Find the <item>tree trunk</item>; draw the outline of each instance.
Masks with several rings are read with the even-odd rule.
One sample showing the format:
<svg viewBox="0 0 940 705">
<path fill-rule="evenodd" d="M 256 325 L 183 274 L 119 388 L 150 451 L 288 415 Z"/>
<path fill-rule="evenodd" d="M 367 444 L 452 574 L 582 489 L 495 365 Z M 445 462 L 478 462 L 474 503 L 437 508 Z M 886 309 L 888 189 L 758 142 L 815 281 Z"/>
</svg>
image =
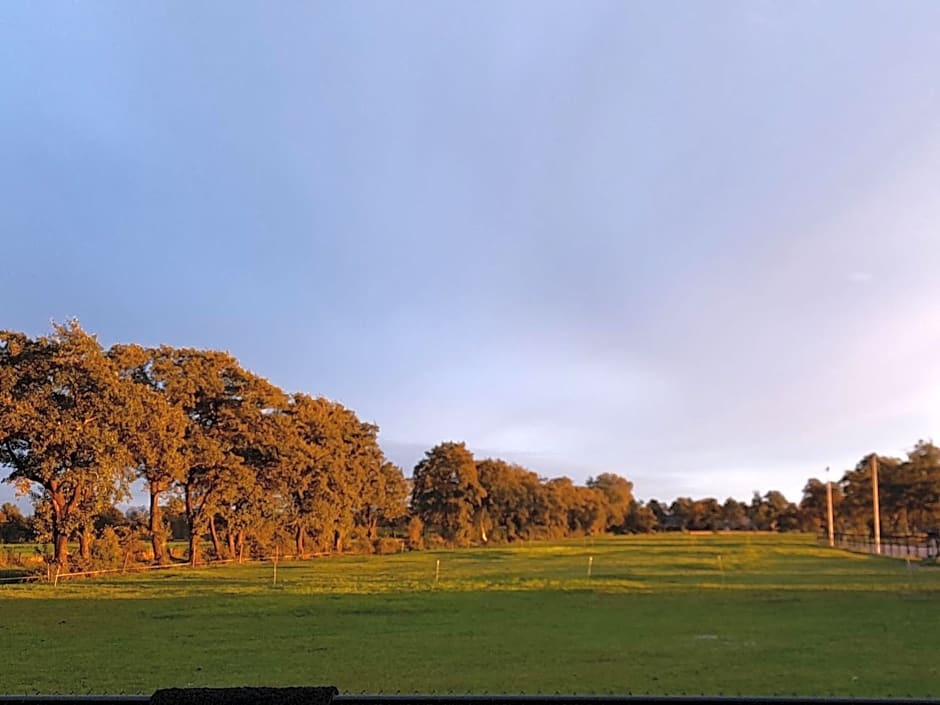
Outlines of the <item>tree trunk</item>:
<svg viewBox="0 0 940 705">
<path fill-rule="evenodd" d="M 302 559 L 305 558 L 305 549 L 306 533 L 303 527 L 298 527 L 295 534 L 296 550 L 298 557 Z"/>
<path fill-rule="evenodd" d="M 61 570 L 66 570 L 68 561 L 68 538 L 62 530 L 66 505 L 65 496 L 54 483 L 48 487 L 52 508 L 51 527 L 55 561 Z"/>
<path fill-rule="evenodd" d="M 80 529 L 78 534 L 79 544 L 79 553 L 82 559 L 87 561 L 91 558 L 90 549 L 93 536 L 92 535 L 92 527 L 85 526 Z"/>
<path fill-rule="evenodd" d="M 166 537 L 162 520 L 162 510 L 159 504 L 159 491 L 151 488 L 150 493 L 150 507 L 149 528 L 154 556 L 154 562 L 158 564 L 163 564 L 167 562 L 166 547 Z"/>
<path fill-rule="evenodd" d="M 343 539 L 342 534 L 337 529 L 334 533 L 334 542 L 333 547 L 335 552 L 341 553 L 343 548 Z"/>
<path fill-rule="evenodd" d="M 62 571 L 67 570 L 68 558 L 68 546 L 67 537 L 55 527 L 54 550 L 55 561 Z"/>
<path fill-rule="evenodd" d="M 234 532 L 229 529 L 227 532 L 228 558 L 235 559 L 236 555 L 236 536 Z"/>
<path fill-rule="evenodd" d="M 198 546 L 199 538 L 197 534 L 195 523 L 195 516 L 193 503 L 188 484 L 184 489 L 184 495 L 189 535 L 189 561 L 194 568 L 198 559 Z"/>
<path fill-rule="evenodd" d="M 216 557 L 221 558 L 222 556 L 221 545 L 215 521 L 215 516 L 213 515 L 210 519 L 209 524 L 210 532 Z"/>
<path fill-rule="evenodd" d="M 238 562 L 241 563 L 243 562 L 245 537 L 243 530 L 239 530 L 237 534 L 238 558 Z"/>
<path fill-rule="evenodd" d="M 368 538 L 374 542 L 377 538 L 377 529 L 378 517 L 372 517 L 369 522 L 368 533 Z"/>
</svg>

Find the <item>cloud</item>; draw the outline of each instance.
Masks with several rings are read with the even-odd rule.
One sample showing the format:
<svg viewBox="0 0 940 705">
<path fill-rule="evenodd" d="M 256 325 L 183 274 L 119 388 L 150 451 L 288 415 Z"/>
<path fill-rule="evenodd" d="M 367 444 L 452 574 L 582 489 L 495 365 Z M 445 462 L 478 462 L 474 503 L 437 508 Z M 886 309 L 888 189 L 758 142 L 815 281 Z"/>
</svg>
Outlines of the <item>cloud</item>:
<svg viewBox="0 0 940 705">
<path fill-rule="evenodd" d="M 869 272 L 861 271 L 854 271 L 847 276 L 848 280 L 853 283 L 863 285 L 871 283 L 873 279 L 873 275 Z"/>
</svg>

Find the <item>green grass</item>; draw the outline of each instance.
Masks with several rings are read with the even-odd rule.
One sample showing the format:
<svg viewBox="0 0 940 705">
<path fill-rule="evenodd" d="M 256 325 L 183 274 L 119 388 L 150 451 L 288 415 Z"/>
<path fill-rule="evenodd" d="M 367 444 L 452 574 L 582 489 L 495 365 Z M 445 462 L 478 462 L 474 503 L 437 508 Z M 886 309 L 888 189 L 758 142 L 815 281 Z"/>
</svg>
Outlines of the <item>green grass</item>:
<svg viewBox="0 0 940 705">
<path fill-rule="evenodd" d="M 149 692 L 159 687 L 182 686 L 337 684 L 343 692 L 595 692 L 940 696 L 940 635 L 935 612 L 940 600 L 940 568 L 907 567 L 903 561 L 858 556 L 820 548 L 808 537 L 752 535 L 720 536 L 665 535 L 535 544 L 520 547 L 324 559 L 279 566 L 279 585 L 271 586 L 271 565 L 183 569 L 47 585 L 0 586 L 0 692 Z M 435 561 L 441 559 L 441 580 L 434 584 Z M 588 556 L 594 556 L 592 578 L 586 575 Z"/>
</svg>

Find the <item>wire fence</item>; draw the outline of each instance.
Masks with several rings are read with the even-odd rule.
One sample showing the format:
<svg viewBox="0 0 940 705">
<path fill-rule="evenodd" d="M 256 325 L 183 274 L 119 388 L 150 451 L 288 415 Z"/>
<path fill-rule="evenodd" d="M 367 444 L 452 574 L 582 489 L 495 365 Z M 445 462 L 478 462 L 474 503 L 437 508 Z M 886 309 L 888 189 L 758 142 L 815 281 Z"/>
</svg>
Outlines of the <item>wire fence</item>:
<svg viewBox="0 0 940 705">
<path fill-rule="evenodd" d="M 935 535 L 921 534 L 881 536 L 880 542 L 876 542 L 873 536 L 861 534 L 834 534 L 834 547 L 853 552 L 917 560 L 936 560 L 940 554 L 940 539 Z M 820 541 L 828 542 L 828 536 L 822 535 Z"/>
</svg>

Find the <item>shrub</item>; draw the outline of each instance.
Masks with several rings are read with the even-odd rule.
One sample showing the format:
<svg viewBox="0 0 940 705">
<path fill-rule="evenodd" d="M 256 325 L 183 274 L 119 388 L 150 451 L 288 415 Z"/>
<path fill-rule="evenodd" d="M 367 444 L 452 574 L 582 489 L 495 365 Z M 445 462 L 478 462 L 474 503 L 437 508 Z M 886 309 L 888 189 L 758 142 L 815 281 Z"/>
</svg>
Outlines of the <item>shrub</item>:
<svg viewBox="0 0 940 705">
<path fill-rule="evenodd" d="M 408 527 L 407 547 L 411 550 L 422 550 L 424 547 L 424 523 L 419 517 L 413 516 L 409 522 Z"/>
<path fill-rule="evenodd" d="M 382 555 L 385 555 L 397 553 L 401 551 L 404 542 L 400 539 L 389 537 L 383 537 L 376 540 L 374 546 L 375 552 Z"/>
<path fill-rule="evenodd" d="M 101 536 L 93 541 L 90 548 L 91 558 L 92 563 L 95 567 L 104 568 L 112 568 L 121 566 L 124 556 L 124 549 L 120 538 L 116 532 L 112 527 L 106 527 L 101 531 Z"/>
</svg>

